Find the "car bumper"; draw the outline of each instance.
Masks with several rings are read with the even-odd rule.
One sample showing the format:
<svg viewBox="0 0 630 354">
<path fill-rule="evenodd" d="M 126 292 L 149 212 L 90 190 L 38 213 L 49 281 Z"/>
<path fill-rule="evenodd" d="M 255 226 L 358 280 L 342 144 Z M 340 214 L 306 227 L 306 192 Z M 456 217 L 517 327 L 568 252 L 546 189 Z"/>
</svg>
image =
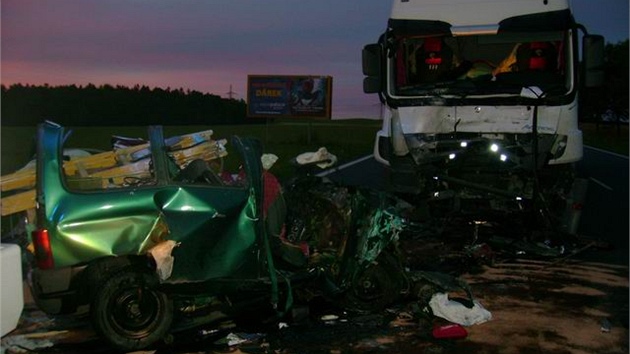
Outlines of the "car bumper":
<svg viewBox="0 0 630 354">
<path fill-rule="evenodd" d="M 31 273 L 30 278 L 30 286 L 33 297 L 38 307 L 43 311 L 49 314 L 62 314 L 75 312 L 79 303 L 76 293 L 76 289 L 73 285 L 75 279 L 85 267 L 68 267 L 64 268 L 47 270 L 34 269 Z"/>
</svg>

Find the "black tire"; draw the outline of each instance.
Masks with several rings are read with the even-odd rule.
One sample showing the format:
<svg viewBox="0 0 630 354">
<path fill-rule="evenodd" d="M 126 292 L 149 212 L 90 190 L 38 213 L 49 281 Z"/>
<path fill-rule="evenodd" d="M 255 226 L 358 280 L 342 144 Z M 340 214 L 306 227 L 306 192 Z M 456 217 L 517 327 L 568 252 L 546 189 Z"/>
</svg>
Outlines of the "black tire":
<svg viewBox="0 0 630 354">
<path fill-rule="evenodd" d="M 94 296 L 91 306 L 91 321 L 95 330 L 115 347 L 124 351 L 131 351 L 146 348 L 166 336 L 170 328 L 173 318 L 173 302 L 166 295 L 156 289 L 158 282 L 157 275 L 133 269 L 125 269 L 110 276 L 101 286 Z"/>
<path fill-rule="evenodd" d="M 361 312 L 381 310 L 390 305 L 400 298 L 405 282 L 402 268 L 388 254 L 383 254 L 378 257 L 377 261 L 360 271 L 353 277 L 350 288 L 346 292 L 343 300 L 344 306 L 348 309 Z"/>
</svg>

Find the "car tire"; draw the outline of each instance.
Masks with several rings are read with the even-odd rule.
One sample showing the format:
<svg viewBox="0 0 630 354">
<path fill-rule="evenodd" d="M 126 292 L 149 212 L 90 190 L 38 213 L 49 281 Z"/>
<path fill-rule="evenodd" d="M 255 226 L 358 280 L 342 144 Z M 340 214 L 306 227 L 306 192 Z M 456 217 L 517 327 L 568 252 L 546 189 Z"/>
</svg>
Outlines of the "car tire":
<svg viewBox="0 0 630 354">
<path fill-rule="evenodd" d="M 116 348 L 125 351 L 139 350 L 148 347 L 166 336 L 171 326 L 173 318 L 173 302 L 164 293 L 157 290 L 158 280 L 157 275 L 145 271 L 134 269 L 125 269 L 111 275 L 102 284 L 92 300 L 90 315 L 92 324 L 97 333 L 112 344 Z"/>
<path fill-rule="evenodd" d="M 357 272 L 350 283 L 350 287 L 345 294 L 343 300 L 344 306 L 348 309 L 360 312 L 365 312 L 381 310 L 399 299 L 405 283 L 403 274 L 403 270 L 394 260 L 390 255 L 385 253 L 380 255 L 377 260 L 365 268 Z"/>
</svg>

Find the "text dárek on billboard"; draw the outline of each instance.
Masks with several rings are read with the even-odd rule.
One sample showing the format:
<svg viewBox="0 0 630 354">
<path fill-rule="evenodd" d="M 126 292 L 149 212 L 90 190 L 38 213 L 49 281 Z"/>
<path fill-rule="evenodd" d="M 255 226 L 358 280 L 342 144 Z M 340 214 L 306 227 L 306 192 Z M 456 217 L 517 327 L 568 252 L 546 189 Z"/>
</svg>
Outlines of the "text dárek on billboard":
<svg viewBox="0 0 630 354">
<path fill-rule="evenodd" d="M 332 84 L 332 76 L 305 76 L 257 75 L 248 75 L 248 90 L 247 97 L 248 117 L 261 117 L 265 118 L 282 117 L 304 118 L 308 117 L 331 118 Z"/>
</svg>

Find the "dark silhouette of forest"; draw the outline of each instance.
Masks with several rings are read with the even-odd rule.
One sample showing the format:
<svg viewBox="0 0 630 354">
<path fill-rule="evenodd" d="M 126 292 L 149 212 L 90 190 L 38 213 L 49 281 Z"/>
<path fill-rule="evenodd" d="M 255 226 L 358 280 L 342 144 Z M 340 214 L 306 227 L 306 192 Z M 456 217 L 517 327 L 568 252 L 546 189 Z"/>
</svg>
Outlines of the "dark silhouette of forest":
<svg viewBox="0 0 630 354">
<path fill-rule="evenodd" d="M 51 120 L 62 125 L 71 126 L 172 125 L 199 125 L 238 124 L 246 122 L 246 103 L 242 100 L 224 99 L 216 95 L 181 89 L 163 89 L 137 85 L 133 87 L 103 85 L 98 87 L 91 84 L 84 86 L 51 86 L 47 85 L 39 86 L 16 84 L 9 87 L 1 86 L 2 103 L 1 108 L 1 124 L 5 126 L 28 126 L 35 125 L 45 120 Z"/>
</svg>

